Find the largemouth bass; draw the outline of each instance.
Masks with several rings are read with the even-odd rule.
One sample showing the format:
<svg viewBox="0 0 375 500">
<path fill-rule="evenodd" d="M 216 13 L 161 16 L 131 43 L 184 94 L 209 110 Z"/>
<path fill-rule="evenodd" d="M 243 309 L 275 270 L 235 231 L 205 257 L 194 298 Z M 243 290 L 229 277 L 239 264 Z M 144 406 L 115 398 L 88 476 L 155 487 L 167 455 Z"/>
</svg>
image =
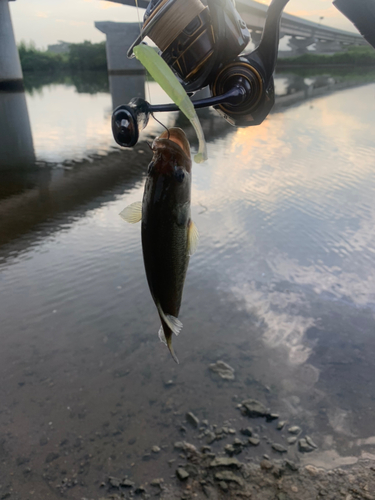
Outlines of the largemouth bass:
<svg viewBox="0 0 375 500">
<path fill-rule="evenodd" d="M 161 321 L 159 337 L 168 347 L 174 360 L 179 363 L 172 346 L 172 333 L 179 334 L 183 324 L 178 320 L 184 284 L 190 256 L 194 253 L 198 242 L 198 232 L 191 218 L 190 210 L 191 190 L 191 167 L 190 146 L 184 132 L 178 128 L 171 128 L 153 141 L 153 158 L 149 165 L 143 200 L 132 204 L 124 209 L 119 215 L 129 223 L 142 222 L 142 244 L 145 269 L 149 288 Z"/>
</svg>

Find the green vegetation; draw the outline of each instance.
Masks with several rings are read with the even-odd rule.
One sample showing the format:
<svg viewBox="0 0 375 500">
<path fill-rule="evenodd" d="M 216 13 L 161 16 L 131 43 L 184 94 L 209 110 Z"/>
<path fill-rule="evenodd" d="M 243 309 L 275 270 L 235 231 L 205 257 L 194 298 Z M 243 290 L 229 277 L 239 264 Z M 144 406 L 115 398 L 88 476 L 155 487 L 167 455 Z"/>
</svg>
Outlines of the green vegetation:
<svg viewBox="0 0 375 500">
<path fill-rule="evenodd" d="M 85 42 L 76 44 L 71 44 L 69 48 L 69 52 L 65 54 L 59 54 L 52 52 L 38 50 L 33 43 L 27 44 L 23 42 L 18 46 L 23 73 L 40 72 L 56 73 L 62 71 L 66 72 L 70 71 L 103 70 L 107 70 L 105 42 L 98 43 L 94 44 L 86 40 Z"/>
<path fill-rule="evenodd" d="M 331 55 L 324 55 L 306 54 L 299 56 L 279 59 L 277 64 L 280 68 L 288 66 L 335 66 L 375 66 L 375 51 L 372 47 L 366 46 L 355 47 L 350 47 L 346 52 L 342 52 Z"/>
</svg>

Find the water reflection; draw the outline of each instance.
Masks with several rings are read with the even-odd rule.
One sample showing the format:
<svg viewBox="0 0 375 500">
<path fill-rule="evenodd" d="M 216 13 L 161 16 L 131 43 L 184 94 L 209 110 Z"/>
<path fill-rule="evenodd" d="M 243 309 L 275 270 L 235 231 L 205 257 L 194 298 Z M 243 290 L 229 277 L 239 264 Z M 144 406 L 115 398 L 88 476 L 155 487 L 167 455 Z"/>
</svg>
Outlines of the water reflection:
<svg viewBox="0 0 375 500">
<path fill-rule="evenodd" d="M 110 119 L 113 108 L 120 104 L 126 103 L 134 96 L 146 97 L 153 103 L 170 101 L 153 81 L 145 85 L 144 75 L 137 74 L 108 76 L 106 72 L 82 72 L 69 75 L 43 74 L 26 74 L 25 79 L 25 86 L 27 93 L 27 104 L 31 124 L 36 160 L 45 164 L 64 164 L 69 169 L 76 160 L 84 159 L 96 154 L 105 154 L 113 148 L 115 144 L 110 133 Z M 321 95 L 328 91 L 359 85 L 374 79 L 374 72 L 356 71 L 343 73 L 324 70 L 319 71 L 315 70 L 295 70 L 275 75 L 275 84 L 277 96 L 275 110 Z M 3 152 L 2 169 L 8 168 L 17 163 L 19 154 L 28 164 L 33 163 L 32 141 L 28 118 L 20 119 L 25 114 L 26 106 L 21 93 L 17 98 L 17 106 L 3 94 L 2 99 L 2 107 L 14 106 L 13 111 L 9 109 L 0 114 L 0 125 L 3 131 L 3 137 L 9 137 L 2 142 L 3 151 L 12 152 L 14 159 L 6 159 Z M 230 128 L 221 120 L 215 121 L 211 110 L 200 110 L 200 118 L 205 121 L 205 131 L 209 136 L 229 132 Z M 170 126 L 175 122 L 185 126 L 186 120 L 177 114 L 158 113 L 157 118 Z M 151 121 L 142 137 L 146 137 L 158 130 L 158 125 Z M 16 142 L 24 144 L 22 148 L 15 146 Z M 190 139 L 195 143 L 195 136 L 192 132 Z M 14 127 L 17 123 L 17 130 L 15 134 Z"/>
<path fill-rule="evenodd" d="M 34 164 L 35 159 L 33 141 L 29 117 L 25 95 L 23 92 L 15 92 L 11 93 L 5 92 L 0 92 L 0 171 L 12 169 L 24 169 L 29 167 Z"/>
</svg>

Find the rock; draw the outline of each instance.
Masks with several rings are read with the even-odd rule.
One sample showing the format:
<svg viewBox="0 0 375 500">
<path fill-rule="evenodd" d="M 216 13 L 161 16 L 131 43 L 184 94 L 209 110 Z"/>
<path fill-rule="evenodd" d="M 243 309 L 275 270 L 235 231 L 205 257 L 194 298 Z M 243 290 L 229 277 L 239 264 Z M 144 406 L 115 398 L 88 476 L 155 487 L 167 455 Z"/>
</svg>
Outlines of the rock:
<svg viewBox="0 0 375 500">
<path fill-rule="evenodd" d="M 227 492 L 229 488 L 228 487 L 227 483 L 223 481 L 220 481 L 219 484 L 220 489 L 225 492 Z"/>
<path fill-rule="evenodd" d="M 284 462 L 286 467 L 293 471 L 298 471 L 298 466 L 291 460 L 286 459 Z"/>
<path fill-rule="evenodd" d="M 293 426 L 288 429 L 288 432 L 292 434 L 296 434 L 296 435 L 300 433 L 301 432 L 301 428 L 298 426 Z"/>
<path fill-rule="evenodd" d="M 229 428 L 228 431 L 228 433 L 232 435 L 236 434 L 236 430 L 232 428 Z"/>
<path fill-rule="evenodd" d="M 184 442 L 175 442 L 174 444 L 174 448 L 178 450 L 184 450 L 185 447 Z"/>
<path fill-rule="evenodd" d="M 260 467 L 264 470 L 269 470 L 273 468 L 273 464 L 268 460 L 262 460 L 260 464 Z"/>
<path fill-rule="evenodd" d="M 209 365 L 209 369 L 213 372 L 219 375 L 222 379 L 227 380 L 234 380 L 235 378 L 235 374 L 234 376 L 235 371 L 232 367 L 223 361 L 221 360 L 216 361 L 218 362 Z"/>
<path fill-rule="evenodd" d="M 134 491 L 134 493 L 138 495 L 139 494 L 145 493 L 146 490 L 145 489 L 143 485 L 141 485 L 137 487 Z"/>
<path fill-rule="evenodd" d="M 192 427 L 197 428 L 199 427 L 199 420 L 192 412 L 188 412 L 187 414 L 186 412 L 186 419 L 187 421 Z"/>
<path fill-rule="evenodd" d="M 305 469 L 311 476 L 315 477 L 318 476 L 319 472 L 319 470 L 315 467 L 311 465 L 307 465 L 306 467 L 305 465 Z"/>
<path fill-rule="evenodd" d="M 211 444 L 215 441 L 217 437 L 216 434 L 210 431 L 206 434 L 206 440 L 207 444 Z"/>
<path fill-rule="evenodd" d="M 236 459 L 235 458 L 217 457 L 210 464 L 210 468 L 220 467 L 235 468 L 239 469 L 240 468 L 242 464 Z"/>
<path fill-rule="evenodd" d="M 286 423 L 285 421 L 280 421 L 277 425 L 276 429 L 278 430 L 282 430 L 284 427 Z"/>
<path fill-rule="evenodd" d="M 108 482 L 112 487 L 116 488 L 120 488 L 121 483 L 121 479 L 114 477 L 109 476 L 108 478 Z"/>
<path fill-rule="evenodd" d="M 156 445 L 152 447 L 151 450 L 153 453 L 159 453 L 161 450 L 159 446 Z"/>
<path fill-rule="evenodd" d="M 250 436 L 250 438 L 253 434 L 253 429 L 250 427 L 246 427 L 248 428 L 242 428 L 240 431 L 240 433 L 246 436 Z"/>
<path fill-rule="evenodd" d="M 283 446 L 277 443 L 273 443 L 271 446 L 273 450 L 274 450 L 280 453 L 286 453 L 287 451 L 287 449 Z"/>
<path fill-rule="evenodd" d="M 52 452 L 48 454 L 45 460 L 46 463 L 50 463 L 58 458 L 59 458 L 59 454 L 54 452 Z"/>
<path fill-rule="evenodd" d="M 252 437 L 251 436 L 248 440 L 249 443 L 254 446 L 258 446 L 260 443 L 260 439 L 258 438 Z"/>
<path fill-rule="evenodd" d="M 307 436 L 306 434 L 305 438 L 307 443 L 314 448 L 317 449 L 318 447 L 313 441 L 310 436 Z"/>
<path fill-rule="evenodd" d="M 224 449 L 225 453 L 227 453 L 230 457 L 234 455 L 235 451 L 235 449 L 232 445 L 228 444 L 229 445 L 226 445 Z"/>
<path fill-rule="evenodd" d="M 120 486 L 130 488 L 132 488 L 135 484 L 134 482 L 128 479 L 123 479 L 120 484 Z"/>
<path fill-rule="evenodd" d="M 243 485 L 243 481 L 240 477 L 236 476 L 233 472 L 229 471 L 221 471 L 216 473 L 215 474 L 215 479 L 219 481 L 230 482 L 234 482 L 241 486 Z"/>
<path fill-rule="evenodd" d="M 297 437 L 293 436 L 291 438 L 290 436 L 287 440 L 288 444 L 291 445 L 295 444 L 297 440 Z"/>
<path fill-rule="evenodd" d="M 298 441 L 299 451 L 304 452 L 309 452 L 314 451 L 314 448 L 307 443 L 306 439 L 303 438 Z"/>
<path fill-rule="evenodd" d="M 189 476 L 189 474 L 184 468 L 180 467 L 176 469 L 176 475 L 180 481 L 186 481 Z"/>
<path fill-rule="evenodd" d="M 153 479 L 150 483 L 151 486 L 157 487 L 161 487 L 161 484 L 165 481 L 161 478 L 155 478 L 157 479 Z"/>
<path fill-rule="evenodd" d="M 270 422 L 271 421 L 275 420 L 279 418 L 279 415 L 275 413 L 271 413 L 266 416 L 266 420 Z"/>
<path fill-rule="evenodd" d="M 211 447 L 206 445 L 204 446 L 202 446 L 201 451 L 203 454 L 211 452 Z"/>
<path fill-rule="evenodd" d="M 248 399 L 243 401 L 242 402 L 242 410 L 244 413 L 246 415 L 253 418 L 258 417 L 265 417 L 269 414 L 266 408 L 263 404 L 256 400 L 252 399 Z"/>
<path fill-rule="evenodd" d="M 244 444 L 240 439 L 236 438 L 235 438 L 233 442 L 233 446 L 236 447 L 243 447 L 244 445 Z"/>
</svg>

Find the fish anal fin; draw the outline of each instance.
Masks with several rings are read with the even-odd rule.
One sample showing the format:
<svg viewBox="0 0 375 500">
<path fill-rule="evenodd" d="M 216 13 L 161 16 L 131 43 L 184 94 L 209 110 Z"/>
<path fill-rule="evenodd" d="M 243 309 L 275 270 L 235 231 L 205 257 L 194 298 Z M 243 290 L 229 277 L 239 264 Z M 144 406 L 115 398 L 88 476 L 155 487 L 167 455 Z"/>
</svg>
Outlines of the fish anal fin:
<svg viewBox="0 0 375 500">
<path fill-rule="evenodd" d="M 199 233 L 197 228 L 195 224 L 192 220 L 190 220 L 188 230 L 188 255 L 191 256 L 194 254 L 198 246 L 199 237 Z"/>
<path fill-rule="evenodd" d="M 120 217 L 126 221 L 126 222 L 134 224 L 142 220 L 142 203 L 140 200 L 139 202 L 135 202 L 128 206 L 119 213 Z"/>
<path fill-rule="evenodd" d="M 183 326 L 182 322 L 177 318 L 171 315 L 167 314 L 166 313 L 165 318 L 164 318 L 168 326 L 175 335 L 178 336 Z"/>
</svg>

